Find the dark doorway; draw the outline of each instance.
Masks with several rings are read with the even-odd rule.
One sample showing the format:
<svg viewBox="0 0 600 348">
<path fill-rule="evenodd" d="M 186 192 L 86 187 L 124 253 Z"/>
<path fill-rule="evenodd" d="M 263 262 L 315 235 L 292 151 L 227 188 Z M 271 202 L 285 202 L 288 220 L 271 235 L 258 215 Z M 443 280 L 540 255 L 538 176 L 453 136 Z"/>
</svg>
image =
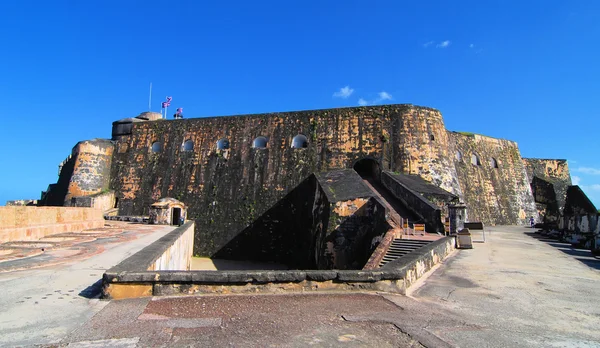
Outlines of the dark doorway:
<svg viewBox="0 0 600 348">
<path fill-rule="evenodd" d="M 362 159 L 355 163 L 353 169 L 364 179 L 368 179 L 370 178 L 379 180 L 380 173 L 380 169 L 379 165 L 377 161 L 372 159 Z"/>
<path fill-rule="evenodd" d="M 173 208 L 172 215 L 172 225 L 179 225 L 179 221 L 181 216 L 181 208 Z"/>
</svg>

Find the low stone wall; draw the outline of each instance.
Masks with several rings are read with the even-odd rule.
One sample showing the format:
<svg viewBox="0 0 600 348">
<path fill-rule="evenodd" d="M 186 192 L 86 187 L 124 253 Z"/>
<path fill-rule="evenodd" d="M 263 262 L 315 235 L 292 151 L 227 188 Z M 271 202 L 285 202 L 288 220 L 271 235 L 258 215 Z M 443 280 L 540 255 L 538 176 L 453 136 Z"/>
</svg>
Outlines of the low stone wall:
<svg viewBox="0 0 600 348">
<path fill-rule="evenodd" d="M 159 258 L 155 260 L 153 264 L 147 270 L 151 271 L 174 270 L 184 270 L 189 271 L 191 268 L 191 259 L 193 255 L 194 233 L 194 222 L 190 222 L 177 229 L 172 233 L 164 237 L 159 241 L 164 244 L 166 248 Z"/>
<path fill-rule="evenodd" d="M 382 240 L 375 249 L 372 253 L 369 259 L 363 268 L 363 270 L 372 270 L 378 268 L 381 261 L 389 249 L 395 238 L 397 238 L 399 233 L 396 229 L 389 229 L 384 236 Z"/>
<path fill-rule="evenodd" d="M 407 269 L 404 275 L 405 288 L 408 288 L 434 266 L 440 262 L 455 249 L 456 243 L 454 237 L 445 237 L 429 244 L 384 265 L 381 269 L 384 270 L 391 270 L 401 268 Z"/>
<path fill-rule="evenodd" d="M 78 232 L 87 229 L 104 227 L 104 221 L 101 209 L 87 208 L 63 207 L 41 207 L 19 206 L 7 206 L 5 207 L 0 207 L 0 243 L 12 241 L 26 241 L 37 240 L 48 235 L 69 232 Z"/>
<path fill-rule="evenodd" d="M 105 297 L 116 298 L 147 296 L 152 295 L 145 292 L 148 287 L 143 284 L 138 284 L 132 285 L 119 282 L 119 278 L 130 274 L 145 274 L 144 281 L 150 282 L 150 288 L 153 282 L 158 280 L 158 278 L 151 277 L 156 271 L 179 272 L 189 273 L 191 266 L 191 259 L 193 255 L 194 229 L 195 225 L 194 221 L 190 221 L 177 228 L 109 270 L 104 273 L 103 280 L 103 293 Z"/>
<path fill-rule="evenodd" d="M 105 212 L 115 207 L 115 195 L 114 191 L 109 191 L 107 192 L 102 192 L 97 194 L 86 196 L 75 197 L 71 197 L 69 200 L 65 201 L 65 206 L 74 207 L 90 207 L 99 209 Z"/>
<path fill-rule="evenodd" d="M 428 270 L 447 256 L 454 248 L 454 237 L 445 237 L 413 252 L 379 269 L 371 270 L 313 270 L 217 271 L 152 271 L 142 270 L 143 264 L 138 264 L 142 258 L 136 254 L 114 268 L 106 272 L 103 277 L 103 298 L 114 299 L 149 296 L 200 294 L 224 294 L 235 293 L 327 291 L 362 290 L 383 291 L 404 294 L 411 285 Z M 139 253 L 147 253 L 146 248 Z"/>
</svg>

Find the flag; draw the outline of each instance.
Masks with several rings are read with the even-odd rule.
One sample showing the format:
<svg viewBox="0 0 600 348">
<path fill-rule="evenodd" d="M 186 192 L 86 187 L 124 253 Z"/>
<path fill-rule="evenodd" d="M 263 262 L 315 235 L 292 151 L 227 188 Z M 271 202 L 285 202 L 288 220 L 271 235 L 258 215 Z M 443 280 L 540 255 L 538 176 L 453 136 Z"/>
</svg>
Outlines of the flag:
<svg viewBox="0 0 600 348">
<path fill-rule="evenodd" d="M 172 97 L 166 97 L 166 101 L 161 103 L 162 107 L 162 108 L 166 108 L 169 107 L 172 100 Z"/>
<path fill-rule="evenodd" d="M 182 109 L 184 108 L 179 107 L 181 108 L 177 108 L 176 110 L 176 114 L 181 115 L 182 113 Z"/>
</svg>

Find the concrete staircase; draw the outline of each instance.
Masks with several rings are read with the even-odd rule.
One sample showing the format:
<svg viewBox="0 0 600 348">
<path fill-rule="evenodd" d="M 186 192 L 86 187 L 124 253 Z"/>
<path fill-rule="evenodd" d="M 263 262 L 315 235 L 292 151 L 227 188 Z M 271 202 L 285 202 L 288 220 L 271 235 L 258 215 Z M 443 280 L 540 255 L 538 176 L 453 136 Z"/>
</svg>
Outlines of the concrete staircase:
<svg viewBox="0 0 600 348">
<path fill-rule="evenodd" d="M 389 262 L 393 261 L 405 255 L 426 245 L 433 241 L 422 240 L 418 240 L 400 239 L 398 238 L 393 240 L 392 244 L 390 246 L 385 255 L 379 263 L 379 267 L 383 266 Z"/>
</svg>

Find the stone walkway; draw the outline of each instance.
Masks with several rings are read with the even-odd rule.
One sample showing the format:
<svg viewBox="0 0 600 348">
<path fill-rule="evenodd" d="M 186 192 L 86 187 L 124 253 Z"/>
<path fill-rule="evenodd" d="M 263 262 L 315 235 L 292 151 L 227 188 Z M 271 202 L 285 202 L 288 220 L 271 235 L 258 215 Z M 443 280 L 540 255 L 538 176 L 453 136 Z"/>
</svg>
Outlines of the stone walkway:
<svg viewBox="0 0 600 348">
<path fill-rule="evenodd" d="M 529 235 L 530 229 L 522 227 L 493 227 L 485 243 L 475 243 L 473 250 L 461 250 L 441 265 L 408 297 L 393 294 L 341 293 L 161 297 L 88 303 L 71 313 L 67 302 L 42 309 L 41 318 L 33 322 L 21 321 L 7 329 L 8 319 L 0 323 L 0 340 L 9 338 L 8 344 L 40 343 L 63 347 L 88 347 L 92 346 L 133 347 L 159 346 L 236 347 L 464 347 L 597 347 L 600 340 L 600 273 L 597 259 L 566 245 Z M 51 284 L 61 291 L 55 294 L 47 287 L 36 291 L 35 284 L 27 291 L 9 299 L 14 303 L 26 295 L 41 303 L 44 296 L 64 296 L 64 289 L 76 289 L 62 284 L 65 272 L 58 270 L 59 276 L 54 278 L 49 274 L 37 282 Z M 81 278 L 80 283 L 92 283 L 94 278 L 84 274 L 92 272 L 93 264 L 83 264 L 68 270 Z M 0 288 L 7 289 L 5 276 L 23 272 L 11 272 L 0 276 Z M 13 303 L 8 315 L 20 317 Z M 50 332 L 46 326 L 49 319 L 57 321 Z M 76 304 L 82 301 L 81 294 L 68 300 Z M 50 318 L 47 313 L 65 311 Z M 51 341 L 42 333 L 50 333 Z M 32 276 L 19 275 L 24 280 Z"/>
<path fill-rule="evenodd" d="M 36 344 L 47 344 L 59 342 L 70 332 L 84 323 L 109 302 L 97 300 L 101 278 L 104 271 L 151 243 L 173 229 L 171 226 L 153 226 L 125 223 L 110 224 L 115 228 L 107 228 L 104 235 L 92 236 L 83 234 L 75 239 L 56 243 L 36 256 L 0 261 L 0 346 L 24 346 Z M 91 234 L 100 234 L 104 231 L 87 231 Z"/>
<path fill-rule="evenodd" d="M 430 276 L 422 287 L 413 292 L 413 296 L 433 310 L 449 311 L 466 321 L 477 324 L 478 330 L 462 330 L 451 327 L 434 327 L 431 331 L 446 341 L 464 347 L 600 347 L 600 259 L 594 258 L 589 250 L 577 250 L 566 244 L 543 238 L 531 229 L 522 227 L 491 227 L 486 234 L 487 243 L 474 243 L 474 249 L 461 251 Z"/>
</svg>

